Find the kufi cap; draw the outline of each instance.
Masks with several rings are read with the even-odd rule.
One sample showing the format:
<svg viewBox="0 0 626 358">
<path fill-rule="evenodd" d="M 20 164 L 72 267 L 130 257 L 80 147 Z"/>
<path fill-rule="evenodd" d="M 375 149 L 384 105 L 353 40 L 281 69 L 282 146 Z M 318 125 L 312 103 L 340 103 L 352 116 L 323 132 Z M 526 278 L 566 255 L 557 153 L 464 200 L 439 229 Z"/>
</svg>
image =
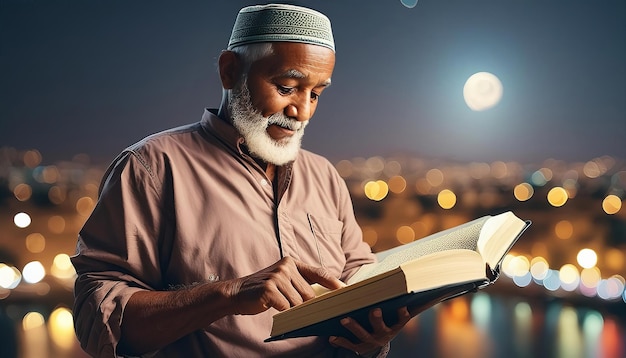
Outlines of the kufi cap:
<svg viewBox="0 0 626 358">
<path fill-rule="evenodd" d="M 269 4 L 245 7 L 239 11 L 229 40 L 228 49 L 247 44 L 263 42 L 297 42 L 323 46 L 335 51 L 334 41 L 332 33 L 330 21 L 326 16 L 319 12 L 311 9 L 293 5 L 281 4 Z"/>
</svg>

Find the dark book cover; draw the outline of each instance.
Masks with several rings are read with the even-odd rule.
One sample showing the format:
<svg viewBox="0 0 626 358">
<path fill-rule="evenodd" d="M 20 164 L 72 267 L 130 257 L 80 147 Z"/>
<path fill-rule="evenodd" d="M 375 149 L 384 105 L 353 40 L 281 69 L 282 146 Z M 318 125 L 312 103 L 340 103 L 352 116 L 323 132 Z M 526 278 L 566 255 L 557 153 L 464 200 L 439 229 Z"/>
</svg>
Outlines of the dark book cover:
<svg viewBox="0 0 626 358">
<path fill-rule="evenodd" d="M 267 342 L 296 337 L 313 336 L 344 336 L 356 342 L 356 337 L 339 322 L 343 317 L 351 317 L 360 323 L 365 329 L 370 330 L 372 328 L 369 322 L 369 311 L 375 308 L 381 308 L 383 313 L 383 319 L 389 327 L 397 322 L 397 310 L 402 307 L 417 308 L 420 312 L 446 300 L 475 291 L 489 284 L 489 281 L 478 281 L 444 286 L 430 290 L 418 292 L 413 292 L 403 295 L 349 312 L 299 329 L 269 338 L 265 340 Z"/>
</svg>

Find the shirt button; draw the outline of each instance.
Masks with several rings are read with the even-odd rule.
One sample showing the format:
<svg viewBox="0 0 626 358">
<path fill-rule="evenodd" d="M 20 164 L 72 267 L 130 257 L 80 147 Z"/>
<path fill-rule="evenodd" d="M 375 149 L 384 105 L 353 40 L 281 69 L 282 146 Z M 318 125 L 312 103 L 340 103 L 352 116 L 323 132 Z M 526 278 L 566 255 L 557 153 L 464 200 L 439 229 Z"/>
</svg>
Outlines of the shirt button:
<svg viewBox="0 0 626 358">
<path fill-rule="evenodd" d="M 261 181 L 261 185 L 266 186 L 268 185 L 268 181 L 266 179 L 262 179 Z"/>
</svg>

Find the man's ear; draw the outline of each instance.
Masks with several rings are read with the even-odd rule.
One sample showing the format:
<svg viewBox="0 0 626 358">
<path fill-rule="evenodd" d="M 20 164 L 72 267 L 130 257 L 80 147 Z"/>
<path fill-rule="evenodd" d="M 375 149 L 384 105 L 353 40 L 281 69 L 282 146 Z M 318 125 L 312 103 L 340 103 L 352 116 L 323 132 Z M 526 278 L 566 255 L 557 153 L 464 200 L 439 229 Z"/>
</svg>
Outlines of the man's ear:
<svg viewBox="0 0 626 358">
<path fill-rule="evenodd" d="M 227 50 L 221 51 L 218 61 L 218 65 L 220 78 L 224 89 L 232 89 L 237 83 L 241 75 L 241 61 L 237 53 Z"/>
</svg>

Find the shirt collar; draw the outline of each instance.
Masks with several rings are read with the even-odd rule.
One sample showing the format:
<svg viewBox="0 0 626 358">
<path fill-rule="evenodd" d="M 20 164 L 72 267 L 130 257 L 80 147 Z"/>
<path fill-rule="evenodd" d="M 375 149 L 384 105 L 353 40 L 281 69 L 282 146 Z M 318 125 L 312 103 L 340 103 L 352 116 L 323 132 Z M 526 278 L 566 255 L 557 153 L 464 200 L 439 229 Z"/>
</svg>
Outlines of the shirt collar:
<svg viewBox="0 0 626 358">
<path fill-rule="evenodd" d="M 230 148 L 241 154 L 245 153 L 242 147 L 244 139 L 233 125 L 227 120 L 217 116 L 217 109 L 213 109 L 205 108 L 201 121 L 202 128 L 207 132 L 215 136 Z"/>
</svg>

